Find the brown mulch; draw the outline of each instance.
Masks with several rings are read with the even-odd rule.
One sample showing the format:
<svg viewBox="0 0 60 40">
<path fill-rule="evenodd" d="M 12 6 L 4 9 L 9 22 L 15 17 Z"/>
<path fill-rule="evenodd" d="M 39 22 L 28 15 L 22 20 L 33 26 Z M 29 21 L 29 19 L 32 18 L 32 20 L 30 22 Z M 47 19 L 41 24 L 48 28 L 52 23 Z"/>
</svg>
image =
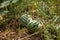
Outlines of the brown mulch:
<svg viewBox="0 0 60 40">
<path fill-rule="evenodd" d="M 19 33 L 11 31 L 7 31 L 9 30 L 2 32 L 0 30 L 0 40 L 40 40 L 40 38 L 38 32 L 37 32 L 33 34 L 29 34 L 25 31 L 27 30 L 23 30 L 23 31 Z"/>
</svg>

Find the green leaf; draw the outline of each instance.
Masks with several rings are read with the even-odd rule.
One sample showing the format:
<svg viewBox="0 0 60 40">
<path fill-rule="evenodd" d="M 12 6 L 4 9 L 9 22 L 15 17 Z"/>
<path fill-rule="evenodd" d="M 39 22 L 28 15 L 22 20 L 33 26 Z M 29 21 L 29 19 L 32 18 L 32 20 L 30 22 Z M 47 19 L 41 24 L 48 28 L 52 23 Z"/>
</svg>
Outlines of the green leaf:
<svg viewBox="0 0 60 40">
<path fill-rule="evenodd" d="M 10 1 L 6 1 L 2 3 L 1 4 L 0 8 L 6 7 L 6 6 L 10 5 Z"/>
<path fill-rule="evenodd" d="M 12 3 L 15 3 L 19 1 L 20 0 L 12 0 Z"/>
<path fill-rule="evenodd" d="M 10 11 L 6 11 L 0 10 L 0 15 L 8 13 Z"/>
</svg>

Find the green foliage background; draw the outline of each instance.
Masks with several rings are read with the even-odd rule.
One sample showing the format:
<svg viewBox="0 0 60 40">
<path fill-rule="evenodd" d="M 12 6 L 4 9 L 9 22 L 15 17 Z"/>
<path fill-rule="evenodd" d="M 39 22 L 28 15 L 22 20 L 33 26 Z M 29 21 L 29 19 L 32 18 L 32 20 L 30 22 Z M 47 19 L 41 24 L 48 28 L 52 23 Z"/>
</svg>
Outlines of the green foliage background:
<svg viewBox="0 0 60 40">
<path fill-rule="evenodd" d="M 0 4 L 1 2 L 0 7 L 0 17 L 1 15 L 0 20 L 0 30 L 10 29 L 11 27 L 11 30 L 16 30 L 17 29 L 22 30 L 18 28 L 22 27 L 20 25 L 20 20 L 19 19 L 21 15 L 26 13 L 32 15 L 34 18 L 35 16 L 40 19 L 38 20 L 43 24 L 43 28 L 39 30 L 40 32 L 41 37 L 42 35 L 41 40 L 60 40 L 60 27 L 59 29 L 60 25 L 60 0 L 0 0 Z"/>
</svg>

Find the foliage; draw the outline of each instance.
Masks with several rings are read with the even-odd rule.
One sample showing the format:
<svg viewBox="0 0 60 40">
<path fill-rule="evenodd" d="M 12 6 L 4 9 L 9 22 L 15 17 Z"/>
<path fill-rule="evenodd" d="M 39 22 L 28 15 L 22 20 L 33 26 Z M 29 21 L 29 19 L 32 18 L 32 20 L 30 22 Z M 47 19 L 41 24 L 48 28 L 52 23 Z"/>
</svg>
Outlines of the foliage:
<svg viewBox="0 0 60 40">
<path fill-rule="evenodd" d="M 42 37 L 41 40 L 60 40 L 60 25 L 59 27 L 60 23 L 60 0 L 1 0 L 0 3 L 1 3 L 0 6 L 0 30 L 2 28 L 4 28 L 9 29 L 7 28 L 11 29 L 10 28 L 14 30 L 18 29 L 20 30 L 19 31 L 22 29 L 19 29 L 21 27 L 23 26 L 20 26 L 20 20 L 19 19 L 21 15 L 26 13 L 32 15 L 34 18 L 35 20 L 35 18 L 40 21 L 43 25 L 43 28 L 39 30 Z M 4 29 L 2 29 L 2 30 L 3 30 Z"/>
</svg>

